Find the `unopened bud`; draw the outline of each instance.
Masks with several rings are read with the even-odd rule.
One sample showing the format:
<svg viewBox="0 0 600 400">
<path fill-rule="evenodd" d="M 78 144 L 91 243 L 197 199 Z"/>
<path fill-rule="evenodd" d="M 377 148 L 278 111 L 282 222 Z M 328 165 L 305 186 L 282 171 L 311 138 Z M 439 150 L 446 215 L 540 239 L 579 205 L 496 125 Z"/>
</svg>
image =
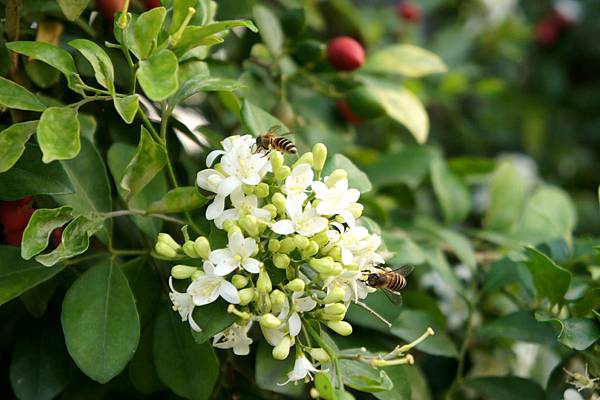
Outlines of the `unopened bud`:
<svg viewBox="0 0 600 400">
<path fill-rule="evenodd" d="M 309 240 L 307 237 L 300 235 L 295 235 L 294 238 L 295 247 L 301 250 L 305 249 L 309 244 Z"/>
<path fill-rule="evenodd" d="M 245 287 L 248 283 L 248 278 L 244 276 L 239 274 L 235 274 L 232 278 L 231 282 L 237 289 L 241 289 Z"/>
<path fill-rule="evenodd" d="M 277 268 L 281 269 L 285 269 L 290 263 L 290 259 L 288 255 L 280 253 L 278 253 L 273 256 L 273 263 Z"/>
<path fill-rule="evenodd" d="M 293 291 L 301 292 L 304 291 L 305 286 L 305 282 L 301 279 L 300 278 L 296 278 L 287 283 L 287 288 Z"/>
<path fill-rule="evenodd" d="M 313 153 L 311 152 L 305 152 L 293 165 L 293 167 L 295 167 L 301 164 L 307 164 L 311 166 L 313 166 Z"/>
<path fill-rule="evenodd" d="M 338 262 L 334 262 L 332 270 L 328 273 L 329 275 L 334 276 L 341 274 L 343 272 L 344 268 L 342 264 Z"/>
<path fill-rule="evenodd" d="M 273 173 L 275 173 L 280 169 L 284 162 L 284 158 L 282 153 L 278 151 L 272 151 L 270 155 L 270 160 L 272 168 Z"/>
<path fill-rule="evenodd" d="M 324 257 L 322 258 L 313 258 L 309 261 L 309 265 L 315 270 L 320 273 L 325 274 L 329 273 L 334 267 L 334 260 L 330 257 Z"/>
<path fill-rule="evenodd" d="M 313 156 L 313 166 L 316 171 L 322 171 L 326 161 L 327 155 L 327 148 L 323 143 L 318 143 L 313 146 L 312 150 Z"/>
<path fill-rule="evenodd" d="M 336 169 L 328 176 L 325 182 L 328 187 L 333 187 L 339 180 L 343 179 L 347 179 L 347 172 L 344 170 L 340 169 Z"/>
<path fill-rule="evenodd" d="M 271 204 L 268 204 L 264 206 L 261 208 L 265 210 L 270 213 L 271 218 L 275 218 L 277 215 L 277 208 L 275 205 Z"/>
<path fill-rule="evenodd" d="M 285 180 L 290 174 L 291 172 L 291 170 L 289 166 L 284 165 L 284 166 L 281 167 L 274 173 L 276 180 L 281 181 Z"/>
<path fill-rule="evenodd" d="M 182 247 L 168 234 L 164 233 L 160 233 L 159 232 L 157 241 L 165 244 L 173 249 L 173 250 L 177 251 Z"/>
<path fill-rule="evenodd" d="M 190 278 L 197 269 L 196 267 L 184 265 L 176 265 L 172 267 L 171 272 L 171 276 L 176 279 L 186 279 Z"/>
<path fill-rule="evenodd" d="M 194 246 L 194 242 L 190 240 L 189 240 L 184 243 L 182 247 L 184 254 L 191 258 L 200 258 Z"/>
<path fill-rule="evenodd" d="M 287 237 L 280 241 L 280 246 L 279 250 L 280 252 L 288 254 L 295 250 L 296 246 L 296 245 L 295 241 L 293 237 Z"/>
<path fill-rule="evenodd" d="M 346 307 L 344 304 L 340 303 L 333 303 L 335 304 L 330 304 L 322 308 L 321 312 L 324 314 L 331 315 L 336 315 L 345 314 L 346 312 Z"/>
<path fill-rule="evenodd" d="M 242 184 L 242 190 L 244 194 L 248 195 L 253 194 L 255 190 L 255 186 L 244 184 Z"/>
<path fill-rule="evenodd" d="M 269 194 L 269 186 L 267 183 L 261 182 L 256 186 L 254 191 L 255 195 L 259 198 L 264 198 L 268 196 Z"/>
<path fill-rule="evenodd" d="M 308 245 L 303 251 L 302 249 L 302 257 L 305 259 L 311 257 L 315 255 L 319 252 L 319 246 L 316 242 L 311 240 Z"/>
<path fill-rule="evenodd" d="M 191 276 L 191 279 L 194 281 L 198 279 L 205 274 L 205 272 L 200 270 L 196 270 Z"/>
<path fill-rule="evenodd" d="M 281 320 L 280 320 L 272 314 L 268 313 L 269 314 L 266 314 L 261 317 L 259 322 L 262 327 L 267 328 L 275 329 L 281 325 Z"/>
<path fill-rule="evenodd" d="M 271 302 L 272 306 L 272 311 L 277 313 L 281 311 L 282 308 L 286 301 L 286 295 L 281 291 L 277 289 L 276 289 L 271 292 L 270 297 Z"/>
<path fill-rule="evenodd" d="M 309 353 L 313 359 L 322 363 L 326 362 L 330 360 L 329 356 L 325 350 L 321 348 L 313 348 L 309 350 Z"/>
<path fill-rule="evenodd" d="M 339 246 L 335 246 L 331 248 L 331 250 L 326 254 L 331 257 L 336 261 L 340 261 L 342 257 L 342 250 Z"/>
<path fill-rule="evenodd" d="M 357 219 L 361 217 L 364 209 L 364 207 L 362 204 L 356 203 L 352 203 L 348 208 L 348 209 L 354 217 L 356 219 Z"/>
<path fill-rule="evenodd" d="M 323 300 L 324 304 L 334 303 L 342 301 L 345 299 L 345 291 L 342 287 L 338 286 L 337 286 L 332 289 L 329 292 Z"/>
<path fill-rule="evenodd" d="M 278 212 L 281 213 L 285 212 L 286 208 L 286 199 L 285 197 L 282 193 L 278 192 L 273 195 L 271 200 L 272 204 L 276 207 Z"/>
<path fill-rule="evenodd" d="M 270 239 L 268 243 L 268 250 L 273 253 L 279 251 L 280 247 L 280 242 L 276 239 Z"/>
<path fill-rule="evenodd" d="M 166 258 L 176 258 L 177 256 L 177 251 L 175 250 L 167 244 L 163 242 L 160 241 L 155 244 L 155 251 L 157 254 Z"/>
<path fill-rule="evenodd" d="M 253 301 L 255 293 L 255 289 L 253 288 L 244 288 L 238 292 L 240 300 L 240 301 L 239 305 L 244 306 L 248 304 L 252 301 Z"/>
<path fill-rule="evenodd" d="M 353 330 L 351 324 L 345 321 L 329 321 L 325 323 L 328 327 L 337 333 L 342 336 L 347 336 L 351 334 Z"/>
<path fill-rule="evenodd" d="M 240 217 L 238 222 L 239 226 L 252 237 L 256 237 L 259 233 L 257 219 L 254 215 L 244 215 Z"/>
<path fill-rule="evenodd" d="M 271 312 L 272 306 L 270 298 L 270 297 L 267 292 L 259 292 L 256 303 L 258 312 L 259 314 L 263 314 Z"/>
<path fill-rule="evenodd" d="M 290 350 L 291 342 L 291 338 L 288 336 L 286 336 L 273 348 L 272 353 L 273 358 L 277 360 L 284 360 L 288 357 Z"/>
<path fill-rule="evenodd" d="M 196 253 L 204 260 L 208 259 L 211 249 L 210 244 L 207 238 L 203 236 L 199 236 L 201 237 L 196 238 L 194 242 L 194 245 Z"/>
<path fill-rule="evenodd" d="M 316 399 L 320 398 L 320 392 L 314 387 L 312 387 L 309 392 L 309 395 L 311 399 Z"/>
<path fill-rule="evenodd" d="M 265 268 L 262 268 L 259 273 L 259 277 L 258 277 L 256 286 L 258 291 L 263 293 L 267 293 L 271 292 L 272 288 L 272 284 L 268 273 Z"/>
<path fill-rule="evenodd" d="M 325 230 L 312 237 L 312 240 L 316 242 L 319 246 L 323 246 L 327 244 L 329 241 L 329 239 L 328 232 Z"/>
</svg>

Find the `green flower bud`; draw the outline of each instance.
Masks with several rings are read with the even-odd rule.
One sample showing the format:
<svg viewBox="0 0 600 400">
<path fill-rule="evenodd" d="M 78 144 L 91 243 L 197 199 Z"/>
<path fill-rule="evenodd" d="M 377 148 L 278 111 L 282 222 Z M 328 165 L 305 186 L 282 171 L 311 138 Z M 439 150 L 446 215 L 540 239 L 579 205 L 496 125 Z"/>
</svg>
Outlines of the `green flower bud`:
<svg viewBox="0 0 600 400">
<path fill-rule="evenodd" d="M 330 290 L 329 292 L 323 300 L 323 302 L 327 304 L 332 303 L 334 303 L 342 301 L 345 299 L 345 291 L 342 287 L 338 286 L 337 286 Z"/>
<path fill-rule="evenodd" d="M 359 268 L 358 264 L 350 264 L 345 266 L 346 270 L 354 271 L 358 271 L 359 269 Z"/>
<path fill-rule="evenodd" d="M 291 338 L 288 336 L 286 336 L 273 348 L 272 353 L 273 358 L 277 360 L 284 360 L 288 357 L 290 350 L 291 342 Z"/>
<path fill-rule="evenodd" d="M 200 258 L 200 257 L 195 248 L 194 243 L 193 241 L 189 240 L 184 243 L 182 247 L 183 249 L 184 254 L 191 258 Z"/>
<path fill-rule="evenodd" d="M 347 177 L 347 172 L 344 170 L 340 169 L 336 169 L 329 175 L 325 183 L 329 187 L 333 187 L 339 180 L 348 178 Z"/>
<path fill-rule="evenodd" d="M 196 267 L 184 265 L 176 265 L 172 267 L 171 272 L 171 276 L 176 279 L 186 279 L 190 278 L 197 269 Z"/>
<path fill-rule="evenodd" d="M 248 283 L 249 279 L 248 278 L 244 276 L 239 274 L 235 274 L 232 278 L 231 282 L 237 289 L 241 289 L 245 287 Z"/>
<path fill-rule="evenodd" d="M 255 190 L 255 187 L 250 185 L 244 184 L 242 184 L 242 189 L 244 193 L 245 194 L 250 195 L 248 194 L 253 194 Z"/>
<path fill-rule="evenodd" d="M 260 291 L 256 302 L 257 308 L 259 314 L 264 314 L 270 312 L 272 308 L 270 297 L 266 292 L 260 293 Z"/>
<path fill-rule="evenodd" d="M 313 348 L 309 350 L 309 354 L 310 354 L 312 359 L 316 360 L 322 363 L 326 362 L 330 360 L 329 356 L 325 350 L 321 348 Z"/>
<path fill-rule="evenodd" d="M 246 288 L 239 290 L 238 294 L 239 294 L 240 301 L 239 305 L 244 306 L 248 304 L 252 301 L 254 300 L 255 293 L 255 289 L 250 287 L 251 288 Z"/>
<path fill-rule="evenodd" d="M 345 314 L 347 309 L 345 305 L 341 303 L 335 303 L 327 305 L 326 306 L 322 308 L 321 312 L 324 314 L 329 315 L 336 315 Z"/>
<path fill-rule="evenodd" d="M 268 243 L 268 250 L 273 253 L 276 252 L 280 249 L 280 242 L 276 239 L 270 239 Z"/>
<path fill-rule="evenodd" d="M 279 251 L 283 253 L 287 253 L 288 254 L 295 250 L 296 246 L 296 245 L 295 241 L 293 237 L 287 237 L 280 241 L 280 247 Z"/>
<path fill-rule="evenodd" d="M 352 327 L 348 322 L 344 321 L 329 321 L 325 323 L 328 327 L 340 335 L 345 336 L 349 336 L 352 332 Z"/>
<path fill-rule="evenodd" d="M 331 257 L 336 261 L 340 261 L 342 256 L 342 251 L 340 247 L 339 246 L 335 246 L 331 248 L 331 250 L 326 254 Z"/>
<path fill-rule="evenodd" d="M 256 186 L 254 191 L 255 195 L 259 198 L 264 198 L 268 196 L 269 194 L 269 186 L 267 183 L 261 182 Z"/>
<path fill-rule="evenodd" d="M 344 268 L 342 264 L 338 262 L 334 262 L 332 270 L 328 273 L 333 276 L 338 275 L 344 270 Z"/>
<path fill-rule="evenodd" d="M 196 253 L 204 260 L 208 259 L 211 249 L 210 244 L 207 238 L 203 236 L 199 236 L 201 237 L 196 238 L 194 242 L 194 245 Z"/>
<path fill-rule="evenodd" d="M 272 204 L 276 207 L 278 212 L 280 213 L 284 213 L 286 209 L 286 199 L 285 197 L 282 193 L 278 192 L 273 195 L 271 200 Z"/>
<path fill-rule="evenodd" d="M 290 260 L 289 256 L 285 254 L 278 253 L 273 256 L 273 263 L 276 267 L 280 269 L 284 269 L 290 264 Z"/>
<path fill-rule="evenodd" d="M 298 278 L 295 278 L 286 285 L 288 289 L 299 292 L 304 291 L 305 287 L 305 283 L 302 279 Z"/>
<path fill-rule="evenodd" d="M 348 209 L 354 217 L 355 218 L 357 219 L 361 217 L 364 209 L 364 207 L 362 204 L 356 203 L 352 203 L 348 208 Z"/>
<path fill-rule="evenodd" d="M 272 314 L 268 313 L 269 314 L 266 314 L 261 317 L 259 322 L 262 327 L 267 328 L 275 329 L 281 325 L 281 320 L 280 320 Z"/>
<path fill-rule="evenodd" d="M 268 293 L 272 291 L 272 284 L 268 273 L 265 268 L 261 268 L 257 282 L 256 287 L 258 291 L 264 293 Z"/>
<path fill-rule="evenodd" d="M 257 224 L 259 235 L 264 233 L 264 232 L 269 226 L 269 224 L 263 220 L 261 219 L 257 219 Z"/>
<path fill-rule="evenodd" d="M 293 167 L 295 167 L 301 164 L 307 164 L 311 166 L 313 166 L 313 153 L 311 152 L 305 152 L 293 165 Z"/>
<path fill-rule="evenodd" d="M 302 252 L 302 256 L 305 260 L 306 259 L 315 255 L 319 252 L 319 246 L 316 242 L 311 240 L 308 245 Z"/>
<path fill-rule="evenodd" d="M 271 292 L 270 297 L 273 312 L 280 312 L 282 308 L 286 301 L 286 295 L 281 291 L 277 289 L 276 289 Z"/>
<path fill-rule="evenodd" d="M 314 258 L 310 259 L 309 264 L 313 269 L 322 274 L 326 274 L 330 272 L 334 267 L 334 260 L 330 257 L 324 257 L 322 258 Z"/>
<path fill-rule="evenodd" d="M 275 205 L 271 204 L 268 204 L 262 207 L 262 208 L 270 213 L 271 218 L 275 218 L 277 215 L 277 208 Z"/>
<path fill-rule="evenodd" d="M 242 229 L 236 224 L 232 224 L 234 225 L 230 225 L 228 230 L 227 231 L 228 237 L 232 235 L 233 233 L 237 232 L 243 234 Z"/>
<path fill-rule="evenodd" d="M 276 173 L 281 167 L 284 163 L 284 157 L 282 153 L 278 151 L 272 151 L 270 155 L 270 160 L 272 168 L 273 173 Z"/>
<path fill-rule="evenodd" d="M 172 248 L 173 250 L 177 251 L 181 248 L 180 244 L 175 241 L 169 234 L 163 233 L 159 233 L 158 236 L 157 242 L 161 242 Z"/>
<path fill-rule="evenodd" d="M 281 167 L 273 174 L 275 175 L 275 179 L 279 181 L 283 181 L 284 180 L 290 175 L 291 171 L 290 167 L 285 165 Z"/>
<path fill-rule="evenodd" d="M 157 254 L 166 258 L 176 258 L 178 254 L 177 255 L 177 251 L 164 242 L 157 242 L 154 249 Z"/>
<path fill-rule="evenodd" d="M 252 237 L 255 237 L 259 235 L 258 225 L 256 216 L 250 215 L 244 215 L 240 217 L 238 222 L 239 226 Z"/>
<path fill-rule="evenodd" d="M 191 278 L 193 281 L 199 278 L 205 274 L 204 271 L 202 271 L 198 269 L 192 274 Z"/>
<path fill-rule="evenodd" d="M 319 246 L 323 246 L 326 245 L 329 241 L 329 239 L 328 232 L 325 230 L 312 237 L 312 240 L 318 244 Z"/>
<path fill-rule="evenodd" d="M 307 237 L 300 235 L 295 235 L 294 237 L 294 241 L 295 247 L 301 250 L 305 249 L 309 244 L 309 240 Z"/>
<path fill-rule="evenodd" d="M 313 156 L 313 164 L 315 171 L 322 171 L 327 157 L 327 148 L 323 143 L 318 143 L 313 146 L 312 150 Z"/>
</svg>

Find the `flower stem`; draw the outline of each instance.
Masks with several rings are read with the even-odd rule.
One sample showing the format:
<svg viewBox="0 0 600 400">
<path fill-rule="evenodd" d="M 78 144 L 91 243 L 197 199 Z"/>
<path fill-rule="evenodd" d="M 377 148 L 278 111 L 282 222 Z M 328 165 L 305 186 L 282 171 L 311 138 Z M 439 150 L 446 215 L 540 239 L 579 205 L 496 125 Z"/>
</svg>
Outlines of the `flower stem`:
<svg viewBox="0 0 600 400">
<path fill-rule="evenodd" d="M 334 367 L 339 388 L 342 389 L 344 388 L 343 380 L 339 366 L 337 354 L 331 348 L 309 324 L 305 321 L 304 325 L 310 334 L 320 347 L 324 349 L 329 356 Z"/>
</svg>

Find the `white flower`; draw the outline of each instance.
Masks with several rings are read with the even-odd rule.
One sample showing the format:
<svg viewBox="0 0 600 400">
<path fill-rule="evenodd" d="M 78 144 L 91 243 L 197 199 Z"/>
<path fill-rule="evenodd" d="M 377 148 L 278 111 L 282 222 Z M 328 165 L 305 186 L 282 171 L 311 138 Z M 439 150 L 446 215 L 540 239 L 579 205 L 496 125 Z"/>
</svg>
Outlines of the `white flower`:
<svg viewBox="0 0 600 400">
<path fill-rule="evenodd" d="M 201 329 L 194 320 L 192 314 L 195 307 L 191 295 L 187 293 L 183 293 L 179 292 L 174 289 L 172 281 L 173 277 L 169 277 L 169 285 L 171 289 L 169 296 L 173 304 L 173 310 L 178 311 L 181 317 L 182 321 L 188 321 L 190 326 L 194 331 L 199 332 L 201 331 Z"/>
<path fill-rule="evenodd" d="M 217 348 L 226 349 L 232 348 L 235 355 L 248 355 L 250 350 L 250 345 L 253 341 L 247 335 L 253 321 L 251 321 L 245 325 L 239 325 L 235 323 L 231 326 L 213 337 L 213 346 Z"/>
<path fill-rule="evenodd" d="M 312 379 L 312 374 L 317 373 L 321 371 L 314 367 L 304 354 L 303 354 L 296 358 L 293 370 L 288 373 L 287 375 L 289 379 L 285 382 L 277 385 L 284 385 L 292 381 L 303 380 L 308 377 L 308 378 Z"/>
<path fill-rule="evenodd" d="M 333 288 L 338 286 L 343 288 L 345 291 L 345 295 L 344 302 L 347 303 L 351 301 L 357 302 L 355 301 L 366 298 L 369 292 L 369 288 L 363 280 L 363 273 L 359 270 L 355 271 L 349 270 L 345 270 L 337 276 L 331 277 L 325 280 L 324 289 L 327 289 L 327 292 Z"/>
<path fill-rule="evenodd" d="M 238 135 L 234 135 L 226 138 L 221 142 L 223 150 L 215 150 L 209 153 L 207 157 L 206 162 L 207 167 L 210 167 L 217 157 L 233 150 L 237 146 L 245 146 L 251 148 L 255 141 L 250 135 L 246 135 L 241 137 Z"/>
<path fill-rule="evenodd" d="M 304 163 L 299 165 L 298 165 L 292 170 L 290 175 L 286 179 L 282 188 L 282 192 L 286 194 L 289 201 L 298 201 L 302 203 L 306 198 L 306 194 L 305 192 L 308 186 L 310 186 L 313 181 L 314 174 L 310 165 Z"/>
<path fill-rule="evenodd" d="M 310 237 L 322 231 L 327 228 L 328 222 L 326 218 L 319 216 L 316 210 L 309 203 L 302 212 L 302 203 L 295 201 L 288 201 L 286 206 L 288 219 L 281 220 L 273 224 L 271 228 L 275 233 L 286 235 L 296 232 L 304 236 Z"/>
<path fill-rule="evenodd" d="M 228 248 L 215 250 L 210 253 L 209 261 L 215 265 L 214 271 L 215 275 L 224 276 L 241 267 L 251 273 L 258 273 L 260 265 L 259 261 L 251 257 L 256 247 L 256 241 L 251 238 L 244 238 L 240 232 L 234 232 L 229 238 Z"/>
<path fill-rule="evenodd" d="M 239 183 L 239 187 L 243 183 L 249 185 L 256 185 L 260 183 L 262 177 L 266 174 L 270 167 L 269 158 L 262 155 L 263 154 L 253 152 L 251 148 L 254 141 L 250 135 L 239 137 L 233 141 L 230 148 L 226 150 L 221 159 L 221 166 L 223 171 L 229 178 L 234 179 Z"/>
<path fill-rule="evenodd" d="M 301 319 L 299 313 L 308 312 L 315 308 L 317 304 L 315 300 L 310 297 L 306 296 L 302 297 L 303 293 L 301 292 L 294 292 L 292 295 L 292 302 L 291 313 L 288 320 L 288 327 L 290 336 L 295 337 L 300 333 L 301 329 Z"/>
<path fill-rule="evenodd" d="M 312 183 L 312 188 L 314 191 L 317 199 L 321 200 L 316 208 L 317 212 L 322 215 L 340 215 L 349 226 L 355 225 L 355 218 L 348 208 L 360 198 L 360 192 L 356 189 L 348 189 L 348 179 L 341 179 L 332 186 L 330 189 L 325 183 L 318 181 Z"/>
<path fill-rule="evenodd" d="M 254 195 L 250 195 L 244 196 L 242 190 L 238 189 L 232 193 L 230 198 L 234 208 L 223 211 L 215 220 L 215 224 L 219 229 L 223 229 L 223 223 L 228 220 L 232 220 L 237 221 L 242 215 L 252 215 L 259 219 L 263 220 L 266 222 L 270 222 L 271 216 L 269 212 L 258 207 L 258 198 Z"/>
<path fill-rule="evenodd" d="M 204 270 L 204 274 L 192 282 L 187 289 L 187 293 L 192 297 L 193 303 L 197 306 L 205 305 L 213 302 L 220 296 L 228 302 L 232 304 L 239 304 L 240 301 L 238 292 L 234 285 L 221 276 L 214 274 L 215 270 L 211 262 L 206 261 L 203 265 Z"/>
<path fill-rule="evenodd" d="M 197 173 L 197 185 L 203 189 L 217 194 L 216 195 L 212 203 L 207 207 L 206 214 L 206 218 L 211 221 L 223 213 L 225 198 L 231 194 L 235 189 L 239 187 L 237 180 L 228 178 L 218 171 L 213 169 L 206 169 Z"/>
<path fill-rule="evenodd" d="M 342 264 L 346 265 L 357 264 L 361 270 L 370 265 L 378 265 L 384 263 L 384 259 L 377 251 L 381 244 L 381 237 L 376 234 L 370 234 L 366 228 L 358 226 L 349 228 L 344 231 L 343 225 L 333 223 L 341 232 L 338 234 L 332 232 L 330 242 L 328 248 L 334 245 L 341 248 L 342 256 Z"/>
</svg>

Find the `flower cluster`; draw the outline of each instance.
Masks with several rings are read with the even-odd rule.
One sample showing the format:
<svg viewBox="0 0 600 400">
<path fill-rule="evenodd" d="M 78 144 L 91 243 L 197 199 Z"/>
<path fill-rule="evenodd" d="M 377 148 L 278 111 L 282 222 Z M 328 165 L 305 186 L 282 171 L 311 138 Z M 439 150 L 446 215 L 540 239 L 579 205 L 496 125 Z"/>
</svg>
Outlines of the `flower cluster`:
<svg viewBox="0 0 600 400">
<path fill-rule="evenodd" d="M 174 308 L 195 331 L 201 330 L 192 315 L 193 309 L 212 303 L 220 297 L 230 304 L 227 311 L 239 317 L 235 323 L 213 337 L 213 346 L 220 348 L 232 348 L 235 354 L 248 355 L 251 342 L 249 332 L 253 324 L 258 325 L 266 341 L 273 347 L 272 354 L 275 359 L 284 360 L 295 349 L 296 362 L 293 370 L 288 375 L 290 381 L 306 379 L 319 370 L 313 364 L 324 364 L 330 355 L 320 347 L 313 347 L 310 338 L 315 332 L 308 322 L 323 324 L 339 335 L 352 334 L 352 327 L 344 318 L 350 302 L 365 298 L 371 289 L 364 282 L 365 270 L 371 271 L 384 261 L 378 250 L 382 239 L 359 224 L 363 208 L 358 202 L 361 192 L 350 187 L 346 171 L 340 169 L 332 171 L 328 176 L 321 176 L 327 155 L 327 148 L 320 143 L 298 158 L 291 166 L 285 165 L 283 154 L 277 151 L 255 152 L 255 139 L 247 135 L 229 137 L 222 142 L 224 149 L 211 152 L 207 158 L 207 168 L 197 174 L 197 186 L 215 195 L 206 211 L 206 218 L 214 224 L 213 231 L 226 231 L 226 245 L 213 250 L 207 238 L 199 237 L 192 241 L 186 234 L 186 241 L 182 246 L 166 234 L 160 234 L 155 247 L 155 252 L 163 257 L 183 260 L 171 270 L 171 298 Z M 188 280 L 187 289 L 181 293 L 174 288 L 173 279 Z"/>
</svg>

